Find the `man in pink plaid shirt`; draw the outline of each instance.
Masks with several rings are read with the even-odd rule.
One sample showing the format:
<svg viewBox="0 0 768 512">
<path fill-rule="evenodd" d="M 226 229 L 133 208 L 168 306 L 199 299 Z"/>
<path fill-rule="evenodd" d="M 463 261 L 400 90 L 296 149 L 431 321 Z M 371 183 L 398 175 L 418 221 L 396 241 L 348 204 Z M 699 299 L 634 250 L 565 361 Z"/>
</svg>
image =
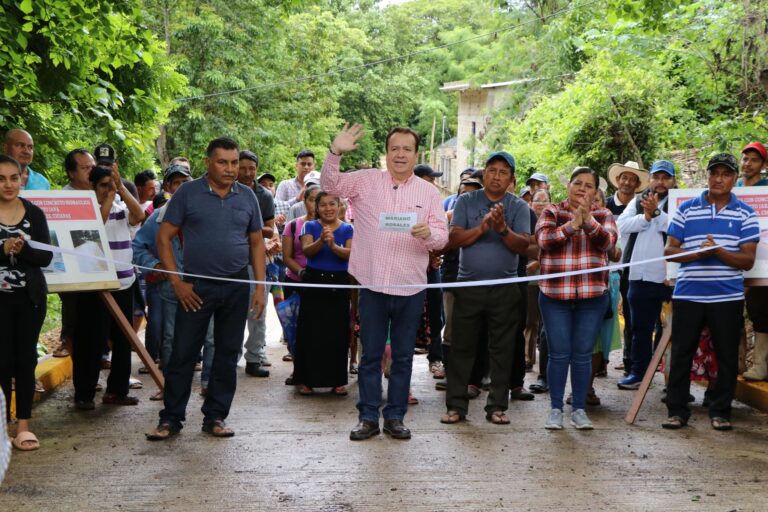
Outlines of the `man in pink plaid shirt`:
<svg viewBox="0 0 768 512">
<path fill-rule="evenodd" d="M 396 439 L 409 439 L 412 433 L 404 424 L 417 330 L 423 308 L 425 291 L 418 285 L 426 285 L 429 251 L 442 249 L 448 241 L 448 229 L 439 194 L 433 186 L 412 173 L 418 157 L 419 136 L 409 128 L 395 128 L 386 136 L 386 171 L 370 169 L 341 174 L 338 169 L 341 155 L 356 149 L 363 134 L 362 125 L 356 124 L 350 127 L 346 125 L 332 142 L 322 170 L 321 187 L 326 191 L 349 199 L 355 209 L 355 242 L 350 256 L 349 271 L 366 289 L 361 290 L 359 303 L 360 333 L 363 350 L 358 376 L 360 398 L 358 403 L 359 423 L 350 433 L 350 440 L 363 440 L 379 434 L 379 411 L 382 401 L 381 362 L 388 337 L 391 344 L 392 360 L 386 405 L 383 410 L 384 432 Z M 417 285 L 412 288 L 395 288 L 390 285 Z"/>
</svg>

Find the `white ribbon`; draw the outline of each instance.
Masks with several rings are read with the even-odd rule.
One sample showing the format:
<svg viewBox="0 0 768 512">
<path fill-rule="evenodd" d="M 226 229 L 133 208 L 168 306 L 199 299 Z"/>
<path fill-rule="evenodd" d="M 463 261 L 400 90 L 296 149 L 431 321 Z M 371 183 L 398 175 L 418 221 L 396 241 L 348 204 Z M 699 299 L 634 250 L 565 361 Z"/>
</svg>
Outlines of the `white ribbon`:
<svg viewBox="0 0 768 512">
<path fill-rule="evenodd" d="M 446 283 L 420 284 L 382 284 L 360 285 L 330 285 L 324 284 L 263 281 L 222 277 L 215 277 L 146 267 L 138 265 L 132 265 L 137 269 L 141 270 L 145 273 L 157 272 L 201 279 L 248 284 L 256 284 L 290 286 L 309 288 L 362 289 L 426 289 L 439 288 L 443 289 L 511 284 L 568 277 L 606 271 L 614 271 L 633 266 L 662 261 L 682 256 L 678 254 L 658 257 L 635 262 L 617 264 L 583 270 L 562 272 L 543 275 L 528 276 L 476 281 L 465 281 Z M 122 263 L 108 258 L 80 253 L 71 249 L 65 249 L 31 240 L 27 240 L 28 245 L 35 249 L 70 255 L 77 257 L 93 259 L 115 264 Z M 688 251 L 683 255 L 695 254 L 720 248 L 725 245 L 716 245 L 709 247 L 701 248 Z M 737 241 L 740 243 L 748 238 L 744 238 Z"/>
</svg>

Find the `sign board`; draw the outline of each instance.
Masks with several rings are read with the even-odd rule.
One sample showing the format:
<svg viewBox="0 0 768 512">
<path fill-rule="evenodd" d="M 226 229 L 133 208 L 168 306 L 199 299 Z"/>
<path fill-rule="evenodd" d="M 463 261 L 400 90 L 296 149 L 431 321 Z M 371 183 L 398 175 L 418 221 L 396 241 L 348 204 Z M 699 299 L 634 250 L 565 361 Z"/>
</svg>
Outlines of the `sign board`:
<svg viewBox="0 0 768 512">
<path fill-rule="evenodd" d="M 21 192 L 21 196 L 40 207 L 46 216 L 50 233 L 51 245 L 58 247 L 65 251 L 100 257 L 111 260 L 112 258 L 98 203 L 94 191 L 66 191 L 30 190 Z M 50 293 L 76 291 L 118 289 L 119 284 L 114 263 L 90 258 L 78 258 L 76 254 L 55 253 L 51 264 L 43 270 Z"/>
<path fill-rule="evenodd" d="M 768 279 L 768 232 L 768 185 L 759 187 L 735 187 L 731 190 L 742 201 L 753 208 L 758 218 L 761 234 L 763 238 L 758 245 L 755 263 L 752 269 L 744 274 L 745 279 Z M 680 204 L 689 199 L 700 196 L 707 189 L 700 188 L 696 189 L 673 189 L 669 191 L 669 208 L 670 222 Z M 676 278 L 679 264 L 670 262 L 667 265 L 667 276 L 672 279 Z"/>
</svg>

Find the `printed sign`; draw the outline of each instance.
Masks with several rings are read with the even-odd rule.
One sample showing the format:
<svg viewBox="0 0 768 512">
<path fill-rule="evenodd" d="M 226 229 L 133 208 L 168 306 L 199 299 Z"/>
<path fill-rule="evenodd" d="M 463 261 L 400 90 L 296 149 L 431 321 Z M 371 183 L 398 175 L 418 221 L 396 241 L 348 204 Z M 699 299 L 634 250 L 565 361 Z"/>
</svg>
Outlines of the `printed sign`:
<svg viewBox="0 0 768 512">
<path fill-rule="evenodd" d="M 768 185 L 759 187 L 735 187 L 731 190 L 742 201 L 753 208 L 758 218 L 762 238 L 758 245 L 755 263 L 751 270 L 744 273 L 744 278 L 758 278 L 763 279 L 768 278 Z M 706 190 L 701 188 L 698 189 L 673 189 L 669 191 L 669 208 L 670 220 L 677 210 L 680 204 L 689 199 L 700 196 Z M 670 262 L 667 265 L 667 277 L 674 278 L 677 274 L 679 264 Z"/>
<path fill-rule="evenodd" d="M 93 191 L 62 191 L 32 190 L 21 192 L 21 196 L 30 201 L 42 209 L 47 218 L 52 246 L 59 247 L 68 254 L 54 252 L 52 263 L 43 270 L 50 293 L 68 291 L 115 289 L 119 287 L 114 263 L 93 258 L 79 257 L 71 252 L 108 259 L 112 259 L 99 207 Z"/>
<path fill-rule="evenodd" d="M 413 212 L 405 212 L 401 213 L 381 213 L 379 227 L 381 231 L 394 232 L 410 233 L 411 229 L 417 222 L 417 213 Z"/>
</svg>

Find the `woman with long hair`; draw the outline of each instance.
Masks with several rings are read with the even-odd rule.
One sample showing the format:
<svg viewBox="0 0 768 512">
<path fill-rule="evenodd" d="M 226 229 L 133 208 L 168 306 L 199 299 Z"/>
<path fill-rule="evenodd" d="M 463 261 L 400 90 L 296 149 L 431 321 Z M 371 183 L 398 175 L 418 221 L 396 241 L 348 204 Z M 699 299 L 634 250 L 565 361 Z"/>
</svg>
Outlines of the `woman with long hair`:
<svg viewBox="0 0 768 512">
<path fill-rule="evenodd" d="M 316 288 L 302 288 L 297 331 L 296 348 L 294 356 L 294 381 L 299 387 L 299 393 L 305 395 L 313 394 L 313 388 L 330 387 L 335 395 L 347 395 L 347 356 L 350 322 L 350 290 L 330 287 Z M 353 227 L 339 219 L 340 198 L 321 191 L 315 198 L 316 220 L 306 222 L 302 229 L 302 250 L 308 261 L 303 276 L 303 282 L 330 285 L 344 285 L 350 282 L 347 268 L 351 250 Z"/>
<path fill-rule="evenodd" d="M 33 248 L 29 245 L 28 240 L 50 244 L 50 234 L 44 213 L 40 208 L 25 199 L 19 197 L 21 182 L 21 169 L 18 161 L 6 156 L 0 156 L 0 267 L 0 328 L 4 332 L 0 336 L 0 383 L 3 392 L 8 399 L 6 406 L 6 420 L 10 421 L 10 400 L 13 380 L 15 378 L 17 430 L 12 446 L 23 451 L 37 450 L 41 444 L 29 428 L 35 389 L 35 370 L 37 363 L 37 342 L 47 310 L 47 288 L 42 269 L 50 264 L 53 256 L 51 252 Z"/>
</svg>

